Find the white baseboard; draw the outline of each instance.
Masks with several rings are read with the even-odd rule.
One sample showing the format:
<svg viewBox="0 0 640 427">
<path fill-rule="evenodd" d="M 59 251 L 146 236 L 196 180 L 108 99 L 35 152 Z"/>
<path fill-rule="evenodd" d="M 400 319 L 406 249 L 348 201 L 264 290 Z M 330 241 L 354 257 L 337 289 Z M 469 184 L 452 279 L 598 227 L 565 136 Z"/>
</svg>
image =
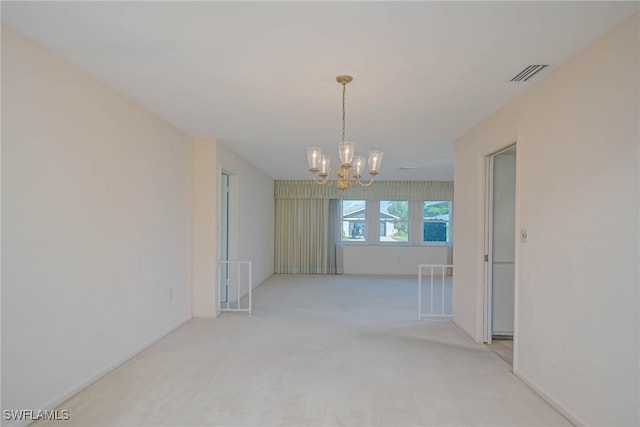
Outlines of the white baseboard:
<svg viewBox="0 0 640 427">
<path fill-rule="evenodd" d="M 481 343 L 481 341 L 477 341 L 472 332 L 468 330 L 457 322 L 455 317 L 455 313 L 454 312 L 454 316 L 451 321 L 454 325 L 464 333 L 473 341 L 477 343 Z"/>
<path fill-rule="evenodd" d="M 556 399 L 544 391 L 544 390 L 528 377 L 514 368 L 513 374 L 521 380 L 541 397 L 550 405 L 575 426 L 587 426 L 588 424 Z"/>
<path fill-rule="evenodd" d="M 116 361 L 101 369 L 95 374 L 63 393 L 58 397 L 39 407 L 39 409 L 54 409 L 84 389 L 140 353 L 147 348 L 165 337 L 191 320 L 193 316 L 188 316 L 186 319 L 179 322 L 175 325 L 170 327 L 158 335 L 142 343 L 124 356 Z M 3 418 L 2 427 L 26 427 L 34 421 L 26 420 L 16 421 L 8 425 Z"/>
<path fill-rule="evenodd" d="M 216 313 L 212 314 L 204 314 L 202 315 L 195 313 L 192 314 L 192 318 L 195 319 L 216 319 L 219 315 L 220 314 L 219 310 L 216 310 Z"/>
</svg>

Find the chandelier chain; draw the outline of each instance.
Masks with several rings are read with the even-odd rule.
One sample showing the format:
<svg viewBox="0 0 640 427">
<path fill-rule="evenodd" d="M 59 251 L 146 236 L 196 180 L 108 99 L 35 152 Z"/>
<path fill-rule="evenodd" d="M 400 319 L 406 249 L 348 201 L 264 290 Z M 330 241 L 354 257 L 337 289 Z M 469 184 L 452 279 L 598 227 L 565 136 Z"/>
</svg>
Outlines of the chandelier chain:
<svg viewBox="0 0 640 427">
<path fill-rule="evenodd" d="M 345 108 L 346 88 L 346 83 L 343 83 L 342 105 L 342 142 L 345 142 Z"/>
</svg>

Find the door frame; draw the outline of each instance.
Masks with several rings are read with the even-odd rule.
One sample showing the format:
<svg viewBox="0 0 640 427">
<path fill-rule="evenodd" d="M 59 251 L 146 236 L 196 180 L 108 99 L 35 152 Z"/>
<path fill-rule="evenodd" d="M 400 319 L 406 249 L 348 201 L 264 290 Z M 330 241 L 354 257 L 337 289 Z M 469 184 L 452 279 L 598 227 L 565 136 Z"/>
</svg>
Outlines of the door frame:
<svg viewBox="0 0 640 427">
<path fill-rule="evenodd" d="M 227 260 L 232 260 L 237 259 L 237 239 L 238 225 L 236 220 L 238 215 L 238 174 L 218 164 L 217 178 L 218 182 L 217 191 L 218 191 L 217 200 L 217 215 L 216 258 L 216 317 L 220 315 L 220 308 L 223 301 L 222 296 L 222 283 L 218 284 L 225 272 L 228 276 L 228 266 L 222 268 L 220 262 L 222 259 L 222 236 L 223 238 L 222 226 L 224 228 L 222 211 L 226 206 L 227 212 L 227 228 L 226 238 L 227 252 L 226 256 Z M 228 176 L 228 195 L 225 206 L 222 200 L 222 195 L 223 174 Z M 228 301 L 228 292 L 226 292 L 227 299 Z"/>
<path fill-rule="evenodd" d="M 493 203 L 494 171 L 494 157 L 514 148 L 516 149 L 516 155 L 515 226 L 514 259 L 514 329 L 513 333 L 514 345 L 514 369 L 515 367 L 515 358 L 517 322 L 517 308 L 518 294 L 517 289 L 518 265 L 519 252 L 517 243 L 518 239 L 519 217 L 519 190 L 518 167 L 517 141 L 485 156 L 485 198 L 484 215 L 485 219 L 484 224 L 484 275 L 483 298 L 483 342 L 491 344 L 493 336 L 493 287 L 492 267 L 493 263 Z"/>
<path fill-rule="evenodd" d="M 219 175 L 220 179 L 219 218 L 220 218 L 219 231 L 219 261 L 228 261 L 230 258 L 230 212 L 230 201 L 231 174 L 222 169 Z M 224 281 L 224 295 L 222 290 L 223 286 L 221 282 L 219 290 L 219 305 L 228 302 L 229 295 L 228 288 L 229 270 L 227 264 L 219 264 L 219 275 L 218 280 Z"/>
</svg>

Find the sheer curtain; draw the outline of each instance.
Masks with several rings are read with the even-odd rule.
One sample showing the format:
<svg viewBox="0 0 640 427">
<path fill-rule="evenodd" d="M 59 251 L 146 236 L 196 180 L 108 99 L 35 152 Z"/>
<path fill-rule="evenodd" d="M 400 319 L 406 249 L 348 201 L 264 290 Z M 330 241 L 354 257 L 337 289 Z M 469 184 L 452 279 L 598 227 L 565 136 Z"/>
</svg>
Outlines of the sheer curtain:
<svg viewBox="0 0 640 427">
<path fill-rule="evenodd" d="M 343 250 L 341 224 L 342 220 L 341 215 L 341 200 L 331 199 L 329 201 L 328 213 L 327 248 L 328 257 L 327 262 L 327 274 L 331 274 L 336 275 L 343 274 L 344 270 L 343 265 Z"/>
<path fill-rule="evenodd" d="M 329 240 L 328 226 L 329 222 L 329 199 L 275 199 L 275 272 L 283 274 L 328 274 Z"/>
</svg>

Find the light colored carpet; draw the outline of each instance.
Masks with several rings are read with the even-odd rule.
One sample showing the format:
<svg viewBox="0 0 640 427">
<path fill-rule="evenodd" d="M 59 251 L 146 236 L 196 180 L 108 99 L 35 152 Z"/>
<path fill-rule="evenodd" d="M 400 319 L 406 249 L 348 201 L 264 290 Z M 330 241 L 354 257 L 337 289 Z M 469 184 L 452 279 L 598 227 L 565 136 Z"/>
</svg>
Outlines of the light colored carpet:
<svg viewBox="0 0 640 427">
<path fill-rule="evenodd" d="M 476 344 L 449 322 L 417 321 L 417 283 L 416 278 L 299 276 L 278 275 L 259 286 L 254 293 L 254 315 L 228 313 L 217 319 L 194 319 L 60 406 L 70 411 L 71 419 L 56 426 L 202 426 L 206 425 L 357 426 L 521 425 L 532 426 L 569 425 L 567 421 L 511 373 L 510 366 L 483 345 Z"/>
</svg>

